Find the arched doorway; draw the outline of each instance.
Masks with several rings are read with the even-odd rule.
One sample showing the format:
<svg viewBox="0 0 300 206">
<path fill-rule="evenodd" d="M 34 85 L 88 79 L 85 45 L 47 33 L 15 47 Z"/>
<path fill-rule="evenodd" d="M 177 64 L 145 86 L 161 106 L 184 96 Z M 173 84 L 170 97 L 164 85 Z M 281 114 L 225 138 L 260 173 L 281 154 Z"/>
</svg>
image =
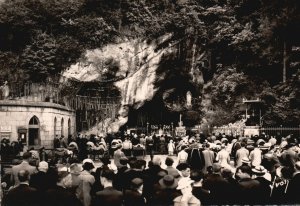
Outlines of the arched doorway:
<svg viewBox="0 0 300 206">
<path fill-rule="evenodd" d="M 62 117 L 61 122 L 61 136 L 64 136 L 64 119 Z"/>
<path fill-rule="evenodd" d="M 71 134 L 71 121 L 72 120 L 68 119 L 68 136 L 72 135 Z"/>
<path fill-rule="evenodd" d="M 28 145 L 31 146 L 40 145 L 40 133 L 39 129 L 40 129 L 39 119 L 35 116 L 34 116 L 30 119 L 29 123 L 28 132 Z"/>
</svg>

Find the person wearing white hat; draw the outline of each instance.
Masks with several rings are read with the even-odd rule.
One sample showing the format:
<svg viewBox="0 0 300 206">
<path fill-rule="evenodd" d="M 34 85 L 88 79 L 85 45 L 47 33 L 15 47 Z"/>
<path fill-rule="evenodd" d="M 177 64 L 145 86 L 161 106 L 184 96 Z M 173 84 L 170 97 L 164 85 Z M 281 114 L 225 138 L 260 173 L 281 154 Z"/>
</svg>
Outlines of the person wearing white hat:
<svg viewBox="0 0 300 206">
<path fill-rule="evenodd" d="M 256 167 L 252 169 L 253 174 L 252 177 L 253 179 L 258 181 L 259 183 L 259 185 L 257 189 L 258 192 L 256 197 L 257 199 L 257 203 L 260 204 L 267 204 L 270 202 L 271 186 L 271 179 L 270 181 L 268 180 L 264 177 L 268 172 L 263 166 L 256 166 Z"/>
<path fill-rule="evenodd" d="M 173 200 L 174 204 L 174 206 L 200 206 L 201 204 L 200 200 L 195 197 L 192 193 L 192 183 L 194 183 L 194 181 L 186 178 L 182 178 L 178 183 L 178 185 L 176 189 L 181 191 L 182 195 L 177 197 Z"/>
</svg>

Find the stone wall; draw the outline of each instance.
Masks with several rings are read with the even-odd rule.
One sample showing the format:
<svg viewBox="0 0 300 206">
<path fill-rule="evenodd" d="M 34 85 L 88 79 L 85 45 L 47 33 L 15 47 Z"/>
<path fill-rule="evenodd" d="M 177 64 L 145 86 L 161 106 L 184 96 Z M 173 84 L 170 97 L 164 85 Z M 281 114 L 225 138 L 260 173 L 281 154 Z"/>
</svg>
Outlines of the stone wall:
<svg viewBox="0 0 300 206">
<path fill-rule="evenodd" d="M 61 105 L 56 104 L 48 102 L 36 102 L 14 101 L 7 101 L 0 101 L 0 133 L 2 137 L 9 135 L 11 141 L 16 141 L 18 138 L 18 129 L 22 128 L 27 130 L 27 145 L 28 143 L 28 136 L 29 122 L 32 117 L 36 116 L 39 122 L 39 126 L 40 144 L 45 147 L 49 148 L 53 147 L 53 141 L 55 134 L 60 137 L 61 135 L 68 136 L 68 121 L 70 121 L 70 134 L 75 136 L 76 132 L 76 115 L 75 111 Z M 55 122 L 56 117 L 56 128 L 54 128 Z M 63 129 L 61 123 L 63 120 Z"/>
</svg>

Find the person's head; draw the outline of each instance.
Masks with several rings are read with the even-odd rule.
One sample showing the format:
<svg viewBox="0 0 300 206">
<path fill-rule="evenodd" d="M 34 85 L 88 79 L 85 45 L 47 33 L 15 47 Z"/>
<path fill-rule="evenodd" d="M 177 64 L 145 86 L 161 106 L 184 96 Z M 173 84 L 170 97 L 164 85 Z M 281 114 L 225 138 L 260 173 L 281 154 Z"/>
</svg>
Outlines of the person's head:
<svg viewBox="0 0 300 206">
<path fill-rule="evenodd" d="M 133 179 L 132 179 L 131 183 L 131 187 L 136 190 L 141 191 L 143 191 L 143 180 L 140 178 L 135 178 Z"/>
<path fill-rule="evenodd" d="M 132 164 L 132 168 L 138 169 L 139 170 L 143 170 L 146 166 L 146 161 L 144 160 L 139 159 L 133 162 L 135 163 Z"/>
<path fill-rule="evenodd" d="M 110 157 L 104 157 L 100 158 L 100 159 L 103 164 L 103 165 L 107 165 L 111 163 L 110 159 L 108 158 Z"/>
<path fill-rule="evenodd" d="M 102 185 L 112 184 L 113 180 L 115 175 L 113 171 L 109 169 L 104 169 L 101 174 L 100 176 L 100 180 Z"/>
<path fill-rule="evenodd" d="M 130 168 L 134 168 L 136 163 L 137 159 L 136 157 L 130 157 L 128 162 L 130 167 Z"/>
<path fill-rule="evenodd" d="M 167 189 L 167 188 L 170 189 L 175 189 L 177 186 L 177 180 L 173 177 L 175 176 L 170 175 L 166 175 L 159 180 L 159 184 L 162 188 Z"/>
<path fill-rule="evenodd" d="M 74 163 L 70 165 L 70 173 L 73 175 L 79 175 L 81 171 L 81 170 L 80 166 L 76 163 Z"/>
<path fill-rule="evenodd" d="M 30 157 L 31 159 L 32 154 L 29 152 L 24 152 L 23 156 L 23 160 L 28 161 L 29 161 Z"/>
<path fill-rule="evenodd" d="M 165 161 L 166 166 L 172 166 L 174 162 L 174 160 L 172 158 L 168 157 L 167 157 Z"/>
<path fill-rule="evenodd" d="M 241 165 L 243 166 L 238 167 L 236 171 L 236 174 L 235 175 L 237 179 L 243 179 L 250 178 L 252 174 L 252 171 L 250 166 L 246 165 Z"/>
<path fill-rule="evenodd" d="M 157 165 L 160 166 L 161 164 L 161 158 L 158 156 L 154 156 L 152 161 L 153 165 Z"/>
<path fill-rule="evenodd" d="M 246 142 L 242 141 L 241 143 L 241 147 L 246 147 Z"/>
<path fill-rule="evenodd" d="M 94 168 L 94 162 L 90 159 L 86 159 L 84 160 L 83 161 L 83 165 L 82 166 L 83 170 L 90 171 Z"/>
<path fill-rule="evenodd" d="M 226 179 L 232 178 L 233 174 L 231 170 L 229 169 L 223 169 L 221 175 L 222 173 L 222 177 Z"/>
<path fill-rule="evenodd" d="M 222 166 L 218 163 L 213 163 L 212 168 L 212 172 L 216 174 L 220 174 L 221 172 Z"/>
<path fill-rule="evenodd" d="M 176 168 L 180 171 L 182 176 L 185 177 L 189 177 L 190 175 L 190 166 L 186 163 L 180 163 Z"/>
<path fill-rule="evenodd" d="M 199 182 L 203 180 L 203 176 L 204 176 L 202 171 L 200 170 L 193 170 L 191 173 L 190 177 L 191 179 L 192 180 L 196 182 Z"/>
<path fill-rule="evenodd" d="M 297 161 L 295 164 L 295 170 L 296 172 L 300 172 L 300 161 Z"/>
<path fill-rule="evenodd" d="M 259 176 L 260 177 L 265 175 L 267 171 L 263 166 L 259 165 L 260 166 L 256 166 L 256 167 L 252 169 L 252 174 L 255 176 Z"/>
<path fill-rule="evenodd" d="M 68 172 L 68 168 L 65 166 L 59 166 L 57 169 L 57 184 L 65 184 L 63 183 L 65 178 L 69 173 Z"/>
<path fill-rule="evenodd" d="M 18 178 L 21 184 L 22 183 L 28 183 L 29 181 L 30 175 L 28 171 L 26 170 L 20 170 L 18 173 Z"/>
<path fill-rule="evenodd" d="M 120 160 L 120 164 L 126 166 L 127 165 L 129 161 L 127 157 L 121 157 Z"/>
<path fill-rule="evenodd" d="M 243 159 L 242 157 L 241 163 L 242 161 L 242 165 L 250 165 L 251 162 L 248 157 L 244 157 Z"/>
<path fill-rule="evenodd" d="M 49 167 L 48 168 L 48 163 L 44 161 L 42 161 L 39 163 L 38 170 L 46 173 L 47 172 Z"/>
</svg>

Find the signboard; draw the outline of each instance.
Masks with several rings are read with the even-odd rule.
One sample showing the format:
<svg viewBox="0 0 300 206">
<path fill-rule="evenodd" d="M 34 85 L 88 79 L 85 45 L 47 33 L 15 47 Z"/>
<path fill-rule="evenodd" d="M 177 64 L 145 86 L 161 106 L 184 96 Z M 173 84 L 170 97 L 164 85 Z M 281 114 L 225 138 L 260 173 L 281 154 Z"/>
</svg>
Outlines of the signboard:
<svg viewBox="0 0 300 206">
<path fill-rule="evenodd" d="M 247 125 L 244 129 L 244 136 L 252 136 L 259 135 L 259 127 L 253 126 L 254 127 L 248 126 Z"/>
<path fill-rule="evenodd" d="M 11 126 L 0 126 L 0 132 L 11 132 Z"/>
</svg>

